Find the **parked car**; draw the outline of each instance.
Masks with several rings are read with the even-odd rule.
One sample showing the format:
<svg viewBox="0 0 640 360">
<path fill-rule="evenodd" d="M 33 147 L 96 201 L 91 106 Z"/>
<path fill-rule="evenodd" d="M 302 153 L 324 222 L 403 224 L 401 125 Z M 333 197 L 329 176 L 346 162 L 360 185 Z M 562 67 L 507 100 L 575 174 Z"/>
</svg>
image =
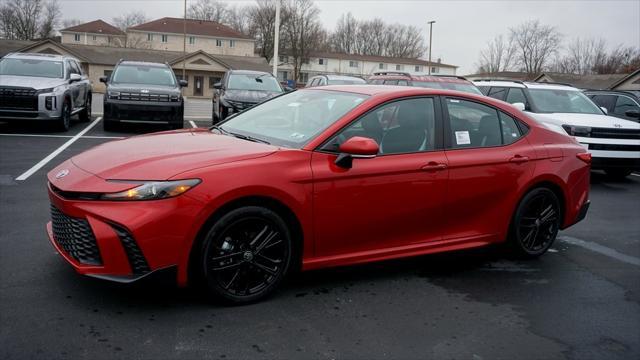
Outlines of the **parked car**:
<svg viewBox="0 0 640 360">
<path fill-rule="evenodd" d="M 80 121 L 89 121 L 91 117 L 91 103 L 92 95 L 90 82 L 79 63 L 76 59 L 68 56 L 34 53 L 11 53 L 0 59 L 0 119 L 4 121 L 25 121 L 42 120 L 54 122 L 61 131 L 69 130 L 72 116 L 77 114 Z"/>
<path fill-rule="evenodd" d="M 588 90 L 584 92 L 592 101 L 602 108 L 607 109 L 608 116 L 609 115 L 638 122 L 640 121 L 640 91 L 622 91 L 600 90 Z"/>
<path fill-rule="evenodd" d="M 273 75 L 266 72 L 243 70 L 229 70 L 225 74 L 221 82 L 214 84 L 215 92 L 212 101 L 213 108 L 212 115 L 212 122 L 214 125 L 231 115 L 245 110 L 261 102 L 283 93 L 284 89 Z"/>
<path fill-rule="evenodd" d="M 166 132 L 105 143 L 60 164 L 47 174 L 52 220 L 46 227 L 51 243 L 78 273 L 121 282 L 131 282 L 163 269 L 176 269 L 178 284 L 202 283 L 214 297 L 234 303 L 253 302 L 271 294 L 290 271 L 333 267 L 504 243 L 521 258 L 537 258 L 551 246 L 558 232 L 583 219 L 589 207 L 590 155 L 574 138 L 550 130 L 508 104 L 481 95 L 410 87 L 351 85 L 303 89 L 276 97 L 241 113 L 212 128 Z"/>
<path fill-rule="evenodd" d="M 452 75 L 414 75 L 404 72 L 387 71 L 383 72 L 376 72 L 368 78 L 368 83 L 376 85 L 390 85 L 411 86 L 435 89 L 444 89 L 468 92 L 474 94 L 481 94 L 480 90 L 470 81 L 463 77 Z"/>
<path fill-rule="evenodd" d="M 187 86 L 187 81 L 177 79 L 171 67 L 166 64 L 158 63 L 120 60 L 109 77 L 105 76 L 101 77 L 100 81 L 106 84 L 106 92 L 104 98 L 104 104 L 103 125 L 105 130 L 113 130 L 121 123 L 142 123 L 165 124 L 174 129 L 182 128 L 184 121 L 184 103 L 181 88 Z"/>
<path fill-rule="evenodd" d="M 584 146 L 588 148 L 593 157 L 592 168 L 604 170 L 609 176 L 616 178 L 623 178 L 629 175 L 632 171 L 640 169 L 640 123 L 609 116 L 578 89 L 565 84 L 539 83 L 532 83 L 516 81 L 486 80 L 479 80 L 475 82 L 486 95 L 518 106 L 536 119 L 543 122 L 552 129 L 573 136 Z"/>
<path fill-rule="evenodd" d="M 339 75 L 316 75 L 308 80 L 306 87 L 322 86 L 329 85 L 347 85 L 362 84 L 366 84 L 366 81 L 363 79 L 358 77 Z"/>
</svg>

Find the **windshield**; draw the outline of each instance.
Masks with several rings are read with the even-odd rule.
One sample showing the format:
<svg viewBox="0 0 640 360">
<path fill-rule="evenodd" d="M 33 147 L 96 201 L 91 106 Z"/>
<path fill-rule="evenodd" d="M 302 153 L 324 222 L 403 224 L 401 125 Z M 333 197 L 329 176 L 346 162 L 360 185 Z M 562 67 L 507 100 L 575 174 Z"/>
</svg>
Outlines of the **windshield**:
<svg viewBox="0 0 640 360">
<path fill-rule="evenodd" d="M 233 74 L 229 76 L 228 87 L 229 90 L 254 90 L 263 91 L 282 92 L 282 89 L 276 79 L 269 74 Z"/>
<path fill-rule="evenodd" d="M 330 79 L 328 82 L 329 85 L 341 85 L 360 84 L 366 84 L 366 81 L 362 79 Z"/>
<path fill-rule="evenodd" d="M 473 84 L 461 83 L 453 82 L 435 81 L 431 82 L 421 81 L 413 81 L 413 86 L 426 88 L 437 89 L 442 89 L 453 90 L 471 93 L 473 94 L 482 95 L 481 91 Z"/>
<path fill-rule="evenodd" d="M 596 114 L 603 114 L 601 110 L 586 96 L 581 92 L 577 90 L 551 89 L 529 89 L 531 100 L 537 112 L 544 113 L 573 113 Z"/>
<path fill-rule="evenodd" d="M 171 69 L 167 67 L 136 65 L 119 65 L 116 69 L 111 78 L 111 82 L 116 83 L 125 83 L 147 85 L 174 86 L 176 85 L 175 78 Z"/>
<path fill-rule="evenodd" d="M 34 59 L 24 59 L 6 58 L 1 60 L 0 61 L 0 75 L 31 76 L 36 77 L 59 78 L 63 78 L 64 76 L 63 65 L 61 61 L 57 61 Z"/>
<path fill-rule="evenodd" d="M 281 146 L 296 148 L 300 148 L 344 115 L 364 101 L 367 97 L 366 95 L 343 92 L 316 90 L 304 90 L 290 93 L 280 96 L 256 106 L 228 120 L 220 126 L 223 131 L 249 136 Z"/>
</svg>

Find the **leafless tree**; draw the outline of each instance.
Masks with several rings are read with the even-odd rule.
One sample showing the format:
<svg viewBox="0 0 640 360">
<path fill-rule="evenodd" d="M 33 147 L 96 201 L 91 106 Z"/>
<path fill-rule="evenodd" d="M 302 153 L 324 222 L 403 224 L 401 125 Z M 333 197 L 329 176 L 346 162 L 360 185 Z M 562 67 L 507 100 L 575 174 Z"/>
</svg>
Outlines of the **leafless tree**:
<svg viewBox="0 0 640 360">
<path fill-rule="evenodd" d="M 127 28 L 141 24 L 149 21 L 144 12 L 140 11 L 133 11 L 113 18 L 114 25 L 123 31 L 127 31 Z"/>
<path fill-rule="evenodd" d="M 248 8 L 247 12 L 249 19 L 249 24 L 248 33 L 256 39 L 256 45 L 260 56 L 265 58 L 268 62 L 272 59 L 274 51 L 274 37 L 275 27 L 276 5 L 274 1 L 266 0 L 257 0 L 255 5 Z M 281 32 L 282 30 L 282 25 L 287 19 L 281 15 Z"/>
<path fill-rule="evenodd" d="M 227 10 L 226 18 L 223 23 L 240 32 L 244 34 L 249 35 L 250 23 L 251 18 L 250 15 L 249 7 L 245 6 L 236 5 L 230 6 Z"/>
<path fill-rule="evenodd" d="M 282 24 L 282 37 L 284 41 L 286 51 L 293 69 L 293 75 L 296 80 L 300 80 L 301 66 L 309 60 L 310 53 L 318 47 L 323 39 L 324 32 L 319 20 L 319 14 L 320 10 L 316 7 L 312 0 L 287 0 L 283 5 L 283 12 L 286 20 Z"/>
<path fill-rule="evenodd" d="M 57 1 L 53 0 L 45 3 L 40 23 L 39 30 L 39 38 L 48 38 L 54 36 L 54 32 L 60 20 L 61 14 L 61 10 L 59 5 Z"/>
<path fill-rule="evenodd" d="M 602 64 L 607 59 L 606 42 L 602 39 L 587 39 L 575 38 L 567 47 L 565 52 L 557 57 L 556 62 L 553 67 L 553 71 L 557 72 L 577 74 L 590 74 L 594 73 L 596 64 Z"/>
<path fill-rule="evenodd" d="M 61 28 L 64 29 L 78 25 L 79 25 L 85 22 L 79 19 L 63 19 L 61 23 Z"/>
<path fill-rule="evenodd" d="M 510 29 L 510 35 L 516 47 L 516 59 L 518 64 L 524 71 L 530 75 L 539 74 L 556 54 L 560 46 L 562 36 L 554 27 L 541 24 L 537 19 L 533 21 L 529 21 Z"/>
<path fill-rule="evenodd" d="M 629 73 L 634 71 L 640 68 L 640 49 L 636 47 L 631 47 L 619 45 L 610 52 L 603 59 L 599 59 L 594 65 L 594 72 L 598 74 Z"/>
<path fill-rule="evenodd" d="M 221 23 L 225 23 L 226 22 L 229 10 L 229 6 L 227 2 L 216 0 L 199 0 L 195 3 L 190 5 L 187 11 L 187 17 L 192 19 L 214 21 Z"/>
<path fill-rule="evenodd" d="M 339 19 L 335 30 L 331 36 L 332 47 L 338 52 L 351 53 L 355 50 L 357 39 L 358 38 L 359 24 L 351 12 L 342 15 Z"/>
<path fill-rule="evenodd" d="M 11 39 L 28 40 L 40 37 L 47 37 L 52 35 L 53 29 L 59 21 L 60 13 L 59 6 L 56 0 L 50 0 L 46 2 L 42 0 L 6 0 L 0 4 L 0 37 Z"/>
<path fill-rule="evenodd" d="M 487 43 L 487 47 L 480 52 L 480 57 L 478 67 L 478 72 L 485 73 L 493 73 L 511 70 L 515 62 L 516 48 L 514 45 L 512 38 L 506 38 L 502 35 L 498 35 Z"/>
</svg>

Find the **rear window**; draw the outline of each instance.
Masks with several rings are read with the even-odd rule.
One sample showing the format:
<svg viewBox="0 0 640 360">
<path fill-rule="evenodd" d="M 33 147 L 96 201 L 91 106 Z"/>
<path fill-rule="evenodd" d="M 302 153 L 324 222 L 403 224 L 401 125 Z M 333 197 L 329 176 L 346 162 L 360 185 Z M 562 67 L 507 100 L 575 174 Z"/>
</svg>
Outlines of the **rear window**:
<svg viewBox="0 0 640 360">
<path fill-rule="evenodd" d="M 413 86 L 426 88 L 437 89 L 443 89 L 460 91 L 479 95 L 483 95 L 481 91 L 474 85 L 469 83 L 455 82 L 433 81 L 414 81 Z"/>
</svg>

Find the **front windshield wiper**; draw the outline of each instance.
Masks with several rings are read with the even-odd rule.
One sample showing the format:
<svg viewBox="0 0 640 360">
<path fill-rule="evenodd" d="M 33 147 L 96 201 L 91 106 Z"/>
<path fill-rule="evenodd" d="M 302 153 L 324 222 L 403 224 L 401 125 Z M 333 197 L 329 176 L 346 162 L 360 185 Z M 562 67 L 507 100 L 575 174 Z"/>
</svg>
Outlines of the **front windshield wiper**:
<svg viewBox="0 0 640 360">
<path fill-rule="evenodd" d="M 210 127 L 209 130 L 216 130 L 220 132 L 221 134 L 225 134 L 228 133 L 228 132 L 218 125 L 214 125 Z"/>
<path fill-rule="evenodd" d="M 245 140 L 267 144 L 271 144 L 268 141 L 250 136 L 242 134 L 235 133 L 224 130 L 222 130 L 226 133 L 238 138 Z"/>
</svg>

